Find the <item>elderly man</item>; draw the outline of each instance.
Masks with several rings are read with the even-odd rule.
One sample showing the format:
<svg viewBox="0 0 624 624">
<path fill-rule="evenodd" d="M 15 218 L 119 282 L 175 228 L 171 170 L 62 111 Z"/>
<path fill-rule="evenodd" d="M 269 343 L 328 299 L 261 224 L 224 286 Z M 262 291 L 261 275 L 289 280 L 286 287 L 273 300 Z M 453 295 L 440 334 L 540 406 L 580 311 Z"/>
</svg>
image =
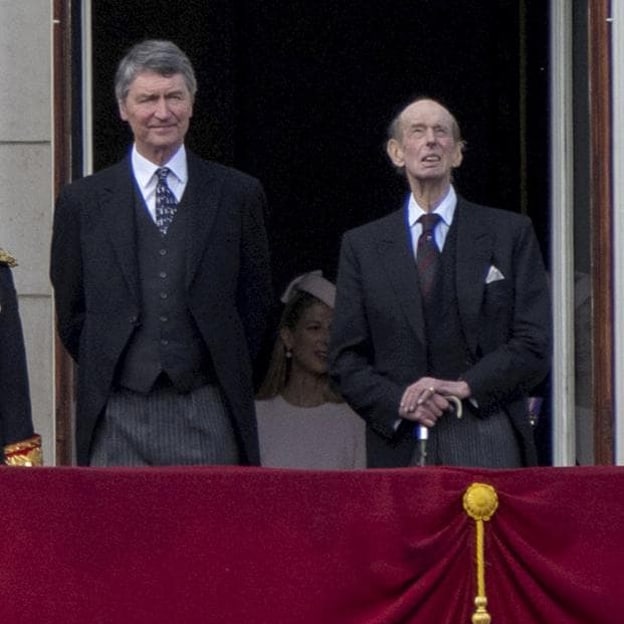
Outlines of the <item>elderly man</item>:
<svg viewBox="0 0 624 624">
<path fill-rule="evenodd" d="M 416 452 L 418 436 L 428 438 L 426 463 L 490 467 L 517 467 L 536 464 L 536 453 L 525 401 L 527 391 L 543 378 L 549 369 L 551 342 L 549 294 L 544 267 L 532 226 L 528 217 L 471 203 L 457 195 L 452 183 L 452 171 L 463 162 L 463 141 L 454 116 L 438 102 L 424 97 L 411 102 L 390 124 L 387 152 L 394 166 L 405 172 L 410 192 L 403 207 L 390 215 L 346 233 L 342 242 L 330 355 L 331 374 L 343 396 L 368 423 L 369 466 L 403 466 L 423 462 Z M 461 409 L 454 408 L 449 395 L 461 400 Z"/>
<path fill-rule="evenodd" d="M 264 224 L 265 196 L 259 181 L 238 171 L 199 158 L 183 146 L 193 111 L 196 81 L 190 61 L 178 47 L 169 41 L 145 41 L 134 46 L 120 62 L 114 81 L 120 117 L 130 125 L 135 142 L 126 158 L 110 168 L 66 186 L 58 198 L 55 214 L 51 258 L 51 279 L 54 284 L 59 335 L 78 367 L 76 451 L 79 465 L 257 464 L 259 460 L 253 398 L 251 361 L 258 347 L 272 296 L 267 240 Z"/>
</svg>

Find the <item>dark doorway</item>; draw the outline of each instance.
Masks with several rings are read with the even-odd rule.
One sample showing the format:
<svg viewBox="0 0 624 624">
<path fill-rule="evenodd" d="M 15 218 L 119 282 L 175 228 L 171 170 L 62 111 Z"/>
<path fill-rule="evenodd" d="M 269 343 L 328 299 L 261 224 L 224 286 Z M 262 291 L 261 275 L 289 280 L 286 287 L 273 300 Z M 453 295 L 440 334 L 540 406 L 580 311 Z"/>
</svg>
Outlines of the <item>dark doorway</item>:
<svg viewBox="0 0 624 624">
<path fill-rule="evenodd" d="M 130 134 L 118 118 L 112 85 L 116 62 L 130 45 L 145 38 L 170 38 L 189 54 L 198 74 L 199 90 L 188 145 L 199 154 L 237 167 L 259 177 L 266 187 L 271 212 L 269 222 L 276 284 L 278 291 L 297 273 L 317 268 L 334 277 L 342 231 L 397 209 L 405 191 L 404 182 L 393 173 L 383 150 L 386 127 L 397 107 L 419 93 L 442 99 L 457 116 L 469 148 L 456 178 L 457 190 L 471 200 L 529 214 L 533 218 L 546 256 L 548 249 L 548 3 L 541 0 L 478 0 L 417 0 L 387 3 L 303 1 L 161 1 L 93 0 L 94 115 L 94 162 L 97 170 L 123 156 L 130 142 Z"/>
</svg>

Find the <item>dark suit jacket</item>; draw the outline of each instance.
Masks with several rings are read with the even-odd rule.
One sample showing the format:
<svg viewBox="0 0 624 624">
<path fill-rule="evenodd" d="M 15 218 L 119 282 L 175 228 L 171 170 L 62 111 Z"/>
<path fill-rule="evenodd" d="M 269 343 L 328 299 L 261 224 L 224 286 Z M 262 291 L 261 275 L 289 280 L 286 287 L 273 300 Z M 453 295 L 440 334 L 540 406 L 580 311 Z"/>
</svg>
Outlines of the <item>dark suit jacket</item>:
<svg viewBox="0 0 624 624">
<path fill-rule="evenodd" d="M 22 328 L 18 310 L 18 303 L 11 270 L 7 265 L 0 263 L 0 462 L 2 458 L 2 450 L 5 445 L 24 440 L 33 435 L 27 367 Z"/>
<path fill-rule="evenodd" d="M 141 321 L 141 301 L 135 239 L 135 186 L 129 156 L 116 165 L 65 187 L 59 195 L 55 211 L 51 257 L 51 279 L 54 286 L 59 336 L 78 366 L 76 445 L 78 464 L 86 464 L 95 424 L 106 403 L 117 366 L 134 329 Z M 258 180 L 233 169 L 202 160 L 187 150 L 189 179 L 185 192 L 191 217 L 187 246 L 186 286 L 188 307 L 210 352 L 218 379 L 226 397 L 241 444 L 243 463 L 259 464 L 253 397 L 251 361 L 259 347 L 267 309 L 273 303 L 267 241 L 264 225 L 265 195 Z"/>
<path fill-rule="evenodd" d="M 408 423 L 396 430 L 399 401 L 406 387 L 427 374 L 424 322 L 416 267 L 405 213 L 404 209 L 346 233 L 342 242 L 330 352 L 330 372 L 344 397 L 369 424 L 369 463 L 373 466 L 406 466 L 415 441 L 406 433 L 414 428 Z M 468 383 L 483 415 L 500 408 L 507 410 L 523 444 L 526 464 L 536 463 L 535 450 L 524 401 L 525 393 L 546 375 L 550 365 L 551 341 L 551 321 L 550 298 L 542 259 L 531 223 L 525 216 L 473 204 L 459 198 L 453 225 L 457 227 L 456 290 L 461 324 L 469 350 L 463 377 Z M 499 269 L 504 279 L 485 284 L 491 265 Z"/>
</svg>

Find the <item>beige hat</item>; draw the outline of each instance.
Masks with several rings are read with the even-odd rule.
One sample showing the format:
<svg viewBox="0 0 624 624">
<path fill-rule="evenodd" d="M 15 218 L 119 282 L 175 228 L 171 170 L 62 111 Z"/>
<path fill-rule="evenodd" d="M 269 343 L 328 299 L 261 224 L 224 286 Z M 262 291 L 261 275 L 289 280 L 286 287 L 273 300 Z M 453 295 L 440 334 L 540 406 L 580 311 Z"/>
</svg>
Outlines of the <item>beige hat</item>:
<svg viewBox="0 0 624 624">
<path fill-rule="evenodd" d="M 297 291 L 301 291 L 309 293 L 333 309 L 335 305 L 335 294 L 336 288 L 331 282 L 324 278 L 321 270 L 316 270 L 300 275 L 291 281 L 284 292 L 281 298 L 282 303 L 286 303 L 295 295 Z"/>
</svg>

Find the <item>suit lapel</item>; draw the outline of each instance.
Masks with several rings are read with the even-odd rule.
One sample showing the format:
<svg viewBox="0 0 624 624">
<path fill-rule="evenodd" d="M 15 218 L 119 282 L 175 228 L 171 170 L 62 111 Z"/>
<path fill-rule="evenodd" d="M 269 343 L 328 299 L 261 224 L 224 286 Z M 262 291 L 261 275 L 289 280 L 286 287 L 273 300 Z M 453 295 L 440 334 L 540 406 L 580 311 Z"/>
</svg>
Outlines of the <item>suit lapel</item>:
<svg viewBox="0 0 624 624">
<path fill-rule="evenodd" d="M 418 287 L 418 277 L 405 210 L 401 209 L 391 215 L 384 223 L 385 227 L 381 233 L 377 248 L 381 262 L 393 292 L 390 300 L 396 302 L 405 315 L 408 323 L 421 343 L 425 344 L 425 326 L 420 291 Z"/>
<path fill-rule="evenodd" d="M 485 287 L 485 279 L 489 265 L 491 261 L 493 243 L 491 235 L 480 220 L 476 219 L 469 206 L 463 199 L 459 198 L 454 219 L 457 229 L 456 278 L 456 286 L 459 314 L 466 340 L 471 351 L 475 353 L 477 348 L 479 315 Z"/>
<path fill-rule="evenodd" d="M 100 207 L 105 216 L 104 221 L 108 229 L 109 237 L 122 273 L 130 291 L 137 302 L 140 300 L 139 289 L 138 263 L 136 253 L 136 230 L 134 214 L 135 196 L 135 190 L 129 157 L 127 157 L 114 168 L 104 184 L 100 197 Z"/>
<path fill-rule="evenodd" d="M 216 217 L 221 193 L 221 186 L 214 170 L 193 154 L 187 151 L 189 179 L 183 199 L 184 209 L 188 211 L 187 256 L 186 287 L 190 286 L 206 248 L 208 238 Z"/>
</svg>

